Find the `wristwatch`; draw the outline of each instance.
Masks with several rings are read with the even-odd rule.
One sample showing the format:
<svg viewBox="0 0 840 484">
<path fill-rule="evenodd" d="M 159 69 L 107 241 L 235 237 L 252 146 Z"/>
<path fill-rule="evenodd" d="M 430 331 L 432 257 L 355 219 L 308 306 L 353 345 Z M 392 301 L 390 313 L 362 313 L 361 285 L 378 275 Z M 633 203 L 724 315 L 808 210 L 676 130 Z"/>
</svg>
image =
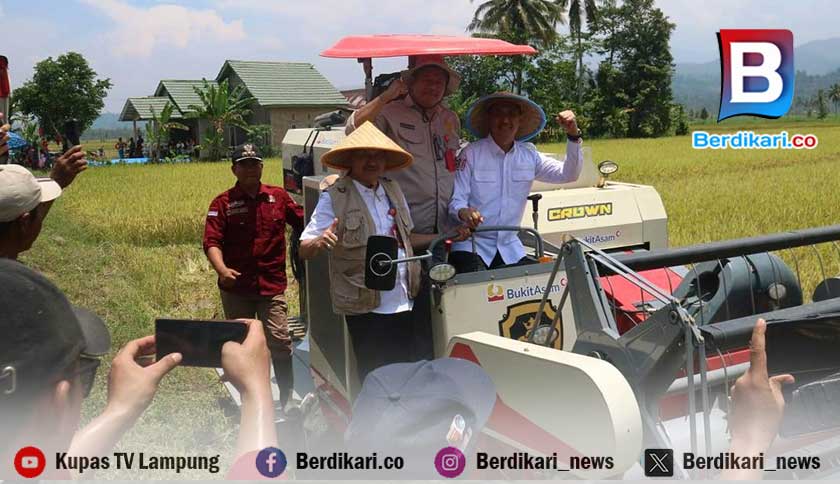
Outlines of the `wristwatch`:
<svg viewBox="0 0 840 484">
<path fill-rule="evenodd" d="M 578 129 L 576 134 L 573 135 L 566 133 L 568 141 L 574 141 L 576 142 L 582 139 L 582 133 L 580 129 Z"/>
</svg>

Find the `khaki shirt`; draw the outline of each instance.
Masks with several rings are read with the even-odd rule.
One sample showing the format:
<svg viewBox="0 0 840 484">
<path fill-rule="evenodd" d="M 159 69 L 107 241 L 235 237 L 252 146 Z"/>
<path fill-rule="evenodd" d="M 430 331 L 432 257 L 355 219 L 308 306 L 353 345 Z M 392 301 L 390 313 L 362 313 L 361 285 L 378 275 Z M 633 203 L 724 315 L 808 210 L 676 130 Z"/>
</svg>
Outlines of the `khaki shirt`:
<svg viewBox="0 0 840 484">
<path fill-rule="evenodd" d="M 460 143 L 460 123 L 456 114 L 448 108 L 438 105 L 432 112 L 430 118 L 425 118 L 422 109 L 415 105 L 410 95 L 391 102 L 384 106 L 374 123 L 387 136 L 413 155 L 414 161 L 409 167 L 387 172 L 387 176 L 397 182 L 405 195 L 414 225 L 414 232 L 426 234 L 451 232 L 457 223 L 448 217 L 448 206 L 454 190 L 455 168 L 454 163 L 450 163 L 451 171 L 447 166 L 446 151 L 451 150 L 451 159 L 455 160 Z M 355 128 L 355 112 L 346 123 L 346 133 L 350 134 Z M 434 149 L 437 138 L 439 147 Z"/>
</svg>

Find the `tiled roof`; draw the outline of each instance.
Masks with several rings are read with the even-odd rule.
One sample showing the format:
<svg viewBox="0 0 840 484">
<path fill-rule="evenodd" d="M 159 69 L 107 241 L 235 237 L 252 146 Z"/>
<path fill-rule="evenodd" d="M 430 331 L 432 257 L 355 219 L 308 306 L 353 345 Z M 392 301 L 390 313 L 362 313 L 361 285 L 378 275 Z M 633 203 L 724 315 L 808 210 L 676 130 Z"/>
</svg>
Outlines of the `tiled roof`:
<svg viewBox="0 0 840 484">
<path fill-rule="evenodd" d="M 266 107 L 273 106 L 346 106 L 347 99 L 310 63 L 227 60 L 215 80 L 220 81 L 228 76 L 231 70 L 241 79 L 250 95 L 256 98 L 259 105 Z"/>
</svg>

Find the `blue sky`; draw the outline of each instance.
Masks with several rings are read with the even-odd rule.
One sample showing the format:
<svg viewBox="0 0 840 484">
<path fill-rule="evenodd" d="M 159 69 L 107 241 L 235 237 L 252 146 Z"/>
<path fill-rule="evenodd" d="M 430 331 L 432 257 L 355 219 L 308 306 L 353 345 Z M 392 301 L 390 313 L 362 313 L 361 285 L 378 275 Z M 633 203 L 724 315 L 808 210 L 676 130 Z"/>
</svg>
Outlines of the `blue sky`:
<svg viewBox="0 0 840 484">
<path fill-rule="evenodd" d="M 461 35 L 481 0 L 328 0 L 205 0 L 174 1 L 136 0 L 0 0 L 0 18 L 13 88 L 32 76 L 32 66 L 39 60 L 71 50 L 81 52 L 102 77 L 110 77 L 114 85 L 106 102 L 106 111 L 119 112 L 127 96 L 151 95 L 160 78 L 214 78 L 225 59 L 300 61 L 311 62 L 339 89 L 361 86 L 362 70 L 353 60 L 325 59 L 317 54 L 345 35 L 372 33 L 425 33 Z M 839 36 L 836 1 L 725 0 L 661 0 L 656 3 L 677 26 L 672 38 L 672 51 L 677 62 L 702 62 L 717 59 L 716 31 L 721 28 L 790 28 L 797 44 Z M 375 61 L 375 69 L 379 72 L 401 69 L 405 60 Z"/>
</svg>

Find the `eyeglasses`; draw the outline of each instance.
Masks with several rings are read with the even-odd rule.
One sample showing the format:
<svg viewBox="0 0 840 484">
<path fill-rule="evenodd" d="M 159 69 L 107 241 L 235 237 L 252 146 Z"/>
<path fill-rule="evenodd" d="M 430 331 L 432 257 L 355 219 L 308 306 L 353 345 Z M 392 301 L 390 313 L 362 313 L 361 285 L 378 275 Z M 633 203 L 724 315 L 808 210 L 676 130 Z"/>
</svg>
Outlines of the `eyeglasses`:
<svg viewBox="0 0 840 484">
<path fill-rule="evenodd" d="M 60 380 L 73 380 L 78 374 L 82 390 L 83 398 L 87 398 L 90 394 L 94 383 L 97 370 L 100 365 L 101 360 L 97 358 L 85 355 L 79 355 L 78 365 L 74 365 L 74 368 L 64 373 Z M 17 377 L 17 372 L 14 366 L 7 366 L 0 370 L 0 381 L 8 379 L 10 381 L 2 388 L 0 388 L 0 395 L 10 395 L 16 392 L 18 384 Z"/>
</svg>

